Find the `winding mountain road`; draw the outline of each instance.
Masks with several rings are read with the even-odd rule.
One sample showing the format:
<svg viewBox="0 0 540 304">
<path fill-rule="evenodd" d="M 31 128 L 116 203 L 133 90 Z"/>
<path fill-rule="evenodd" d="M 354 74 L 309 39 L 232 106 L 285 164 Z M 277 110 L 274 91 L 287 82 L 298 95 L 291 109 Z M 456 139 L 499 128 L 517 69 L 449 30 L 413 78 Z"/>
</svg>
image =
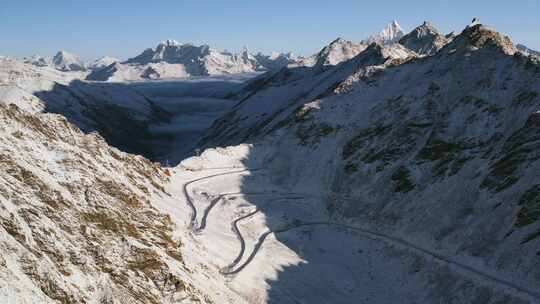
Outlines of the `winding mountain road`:
<svg viewBox="0 0 540 304">
<path fill-rule="evenodd" d="M 373 230 L 330 221 L 303 222 L 295 223 L 280 229 L 270 230 L 262 234 L 259 238 L 252 251 L 244 263 L 238 265 L 245 253 L 245 240 L 238 226 L 238 223 L 251 217 L 258 213 L 261 209 L 257 208 L 255 210 L 232 221 L 232 229 L 240 243 L 240 249 L 239 253 L 232 263 L 221 269 L 221 273 L 228 276 L 237 274 L 250 264 L 262 247 L 267 237 L 271 234 L 275 234 L 284 233 L 298 228 L 305 227 L 323 226 L 339 228 L 356 231 L 368 237 L 375 238 L 388 243 L 409 249 L 423 255 L 431 257 L 438 261 L 488 282 L 507 288 L 512 289 L 540 301 L 540 291 L 530 289 L 519 285 L 513 282 L 500 278 L 495 275 L 460 262 L 448 257 L 414 244 L 404 239 Z M 255 169 L 246 169 L 212 175 L 200 178 L 189 182 L 184 185 L 184 194 L 189 205 L 192 210 L 190 228 L 195 227 L 196 223 L 197 210 L 192 199 L 189 194 L 188 186 L 196 182 L 215 177 L 242 173 L 248 171 L 255 171 L 262 170 L 262 168 Z M 222 199 L 228 195 L 250 195 L 245 193 L 230 193 L 228 194 L 221 194 L 213 200 L 205 212 L 202 223 L 198 230 L 206 228 L 206 218 L 211 209 Z M 278 193 L 267 193 L 267 195 L 275 195 Z M 262 192 L 255 195 L 265 195 Z"/>
</svg>

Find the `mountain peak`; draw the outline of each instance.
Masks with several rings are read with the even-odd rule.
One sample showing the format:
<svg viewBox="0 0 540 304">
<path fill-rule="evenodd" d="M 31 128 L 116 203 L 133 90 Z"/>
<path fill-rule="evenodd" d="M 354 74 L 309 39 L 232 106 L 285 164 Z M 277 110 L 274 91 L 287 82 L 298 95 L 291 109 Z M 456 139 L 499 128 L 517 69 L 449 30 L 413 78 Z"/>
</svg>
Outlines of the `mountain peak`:
<svg viewBox="0 0 540 304">
<path fill-rule="evenodd" d="M 467 26 L 464 31 L 453 40 L 453 42 L 448 45 L 448 52 L 452 52 L 460 51 L 464 52 L 491 47 L 498 48 L 506 54 L 511 55 L 519 51 L 514 45 L 509 37 L 502 34 L 493 29 L 481 24 L 475 24 L 477 25 Z"/>
</svg>

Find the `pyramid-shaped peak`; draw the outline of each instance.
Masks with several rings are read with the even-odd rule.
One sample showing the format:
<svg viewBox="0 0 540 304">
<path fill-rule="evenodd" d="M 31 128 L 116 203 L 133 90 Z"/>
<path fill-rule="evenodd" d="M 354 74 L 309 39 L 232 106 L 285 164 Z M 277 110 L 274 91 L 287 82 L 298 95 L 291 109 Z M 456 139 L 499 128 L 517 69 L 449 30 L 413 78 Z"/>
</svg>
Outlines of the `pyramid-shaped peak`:
<svg viewBox="0 0 540 304">
<path fill-rule="evenodd" d="M 399 43 L 408 49 L 411 50 L 420 55 L 431 55 L 437 52 L 450 41 L 444 35 L 440 34 L 436 27 L 430 22 L 426 21 L 423 24 L 417 27 L 412 31 L 408 34 L 402 37 L 399 41 Z"/>
<path fill-rule="evenodd" d="M 429 35 L 442 35 L 438 30 L 434 24 L 428 21 L 424 21 L 423 24 L 417 27 L 410 33 L 404 36 L 402 39 L 408 36 L 413 35 L 417 37 L 423 37 Z"/>
</svg>

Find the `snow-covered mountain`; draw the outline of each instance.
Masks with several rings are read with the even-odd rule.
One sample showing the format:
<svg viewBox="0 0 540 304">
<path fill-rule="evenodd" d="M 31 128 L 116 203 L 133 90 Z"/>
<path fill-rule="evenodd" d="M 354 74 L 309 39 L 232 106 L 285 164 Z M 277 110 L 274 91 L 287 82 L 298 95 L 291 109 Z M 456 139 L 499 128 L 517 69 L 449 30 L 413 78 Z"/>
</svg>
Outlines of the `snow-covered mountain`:
<svg viewBox="0 0 540 304">
<path fill-rule="evenodd" d="M 206 45 L 196 46 L 192 44 L 182 44 L 173 40 L 168 40 L 161 43 L 154 49 L 147 49 L 139 55 L 124 62 L 98 69 L 88 76 L 88 80 L 112 81 L 166 78 L 176 78 L 196 76 L 225 75 L 233 74 L 250 73 L 272 69 L 278 69 L 294 61 L 291 55 L 265 56 L 261 54 L 254 56 L 245 48 L 239 53 L 233 53 L 214 49 Z"/>
<path fill-rule="evenodd" d="M 449 298 L 465 303 L 481 298 L 483 302 L 534 303 L 539 302 L 540 268 L 536 267 L 540 250 L 539 184 L 538 111 L 540 107 L 540 62 L 520 54 L 507 37 L 485 26 L 477 25 L 467 28 L 437 52 L 425 58 L 387 58 L 383 48 L 374 44 L 355 57 L 321 73 L 293 68 L 261 78 L 251 83 L 237 105 L 211 128 L 201 145 L 205 147 L 253 143 L 246 160 L 262 158 L 261 164 L 274 183 L 271 187 L 285 192 L 316 193 L 323 197 L 317 206 L 295 214 L 299 225 L 314 223 L 334 223 L 352 230 L 356 229 L 396 241 L 405 247 L 420 248 L 422 260 L 400 285 L 386 278 L 380 280 L 392 296 L 386 299 L 379 293 L 365 303 L 427 303 L 446 302 Z M 293 267 L 287 277 L 291 283 L 313 278 L 318 286 L 331 286 L 343 278 L 333 280 L 327 271 L 324 279 L 312 274 L 325 267 L 316 265 L 323 257 L 314 252 L 309 254 L 302 251 L 307 264 Z M 284 301 L 296 288 L 278 283 L 281 293 L 276 292 L 275 299 Z M 289 246 L 298 246 L 292 233 L 281 238 Z M 350 295 L 340 295 L 336 290 L 331 300 L 345 303 Z M 400 256 L 404 252 L 388 250 L 387 263 Z M 315 210 L 327 210 L 327 216 L 308 216 Z M 320 294 L 305 297 L 306 302 L 318 302 Z M 434 258 L 439 266 L 429 266 L 425 263 Z M 397 265 L 391 277 L 400 277 Z M 249 185 L 243 191 L 254 191 Z"/>
<path fill-rule="evenodd" d="M 38 55 L 35 55 L 29 58 L 23 58 L 23 63 L 31 64 L 40 67 L 52 67 L 60 71 L 67 72 L 73 71 L 77 72 L 100 69 L 109 66 L 114 63 L 120 62 L 120 60 L 109 56 L 105 56 L 92 61 L 85 62 L 76 55 L 64 51 L 60 51 L 53 57 L 42 57 Z"/>
<path fill-rule="evenodd" d="M 400 39 L 358 44 L 337 39 L 304 63 L 291 63 L 250 80 L 234 94 L 229 94 L 217 77 L 178 82 L 98 83 L 77 80 L 78 74 L 0 58 L 0 252 L 0 299 L 20 303 L 221 303 L 250 304 L 287 303 L 440 303 L 531 304 L 540 302 L 540 175 L 540 58 L 525 55 L 507 37 L 482 24 L 471 25 L 455 36 L 442 36 L 431 24 L 425 23 Z M 113 63 L 99 70 L 115 69 L 118 81 L 130 77 L 159 78 L 173 71 L 225 71 L 249 66 L 256 70 L 261 60 L 246 51 L 234 54 L 168 41 L 130 63 Z M 197 130 L 226 110 L 207 131 L 194 155 L 173 168 L 165 168 L 144 158 L 121 152 L 108 144 L 151 158 L 150 148 L 165 145 L 170 138 L 151 138 L 150 125 L 169 132 Z M 186 127 L 183 117 L 192 115 L 194 127 Z M 169 110 L 175 112 L 176 125 L 171 130 Z M 218 94 L 236 100 L 216 100 Z"/>
<path fill-rule="evenodd" d="M 361 42 L 364 44 L 378 43 L 381 44 L 390 44 L 398 42 L 405 34 L 402 29 L 398 22 L 394 20 L 385 28 L 377 35 L 371 36 Z"/>
</svg>

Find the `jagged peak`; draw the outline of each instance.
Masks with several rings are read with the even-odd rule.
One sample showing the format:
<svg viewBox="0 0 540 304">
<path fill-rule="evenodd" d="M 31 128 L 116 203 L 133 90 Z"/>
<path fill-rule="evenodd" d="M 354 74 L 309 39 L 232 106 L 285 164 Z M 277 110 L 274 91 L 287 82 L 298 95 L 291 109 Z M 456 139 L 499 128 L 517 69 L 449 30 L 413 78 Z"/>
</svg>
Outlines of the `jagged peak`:
<svg viewBox="0 0 540 304">
<path fill-rule="evenodd" d="M 173 39 L 168 39 L 158 44 L 161 45 L 170 47 L 173 46 L 178 46 L 182 45 L 181 43 Z"/>
<path fill-rule="evenodd" d="M 394 20 L 389 24 L 378 34 L 370 37 L 362 41 L 362 43 L 367 44 L 374 42 L 378 42 L 384 44 L 390 44 L 394 43 L 404 36 L 404 31 L 396 20 Z"/>
</svg>

